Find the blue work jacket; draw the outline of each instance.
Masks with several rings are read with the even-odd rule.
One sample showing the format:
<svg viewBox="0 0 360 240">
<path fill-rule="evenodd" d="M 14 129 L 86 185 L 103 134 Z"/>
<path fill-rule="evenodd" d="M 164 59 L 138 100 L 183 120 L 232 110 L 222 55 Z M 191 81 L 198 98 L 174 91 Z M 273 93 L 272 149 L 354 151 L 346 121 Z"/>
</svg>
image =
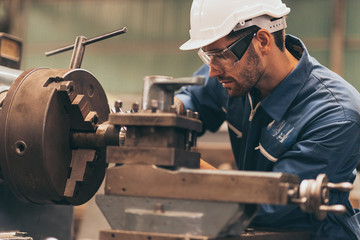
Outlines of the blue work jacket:
<svg viewBox="0 0 360 240">
<path fill-rule="evenodd" d="M 206 75 L 206 81 L 204 86 L 191 86 L 183 87 L 175 96 L 184 103 L 184 108 L 199 112 L 200 118 L 203 122 L 204 130 L 216 131 L 225 120 L 228 124 L 230 140 L 237 167 L 241 170 L 282 172 L 296 175 L 302 179 L 315 179 L 318 174 L 325 173 L 331 182 L 353 182 L 356 175 L 356 166 L 359 162 L 360 126 L 360 96 L 357 90 L 338 75 L 323 66 L 310 56 L 304 44 L 297 37 L 286 35 L 286 47 L 299 61 L 297 67 L 263 100 L 258 99 L 259 93 L 257 89 L 253 89 L 244 97 L 231 98 L 216 78 L 208 77 L 208 67 L 204 65 L 194 75 Z M 254 226 L 311 231 L 312 239 L 320 240 L 325 239 L 356 239 L 357 225 L 350 227 L 348 220 L 358 211 L 351 206 L 348 198 L 349 194 L 337 191 L 331 191 L 330 204 L 343 204 L 347 210 L 346 214 L 340 216 L 329 213 L 324 221 L 318 221 L 313 214 L 302 212 L 298 206 L 278 206 L 263 204 L 250 226 Z"/>
</svg>

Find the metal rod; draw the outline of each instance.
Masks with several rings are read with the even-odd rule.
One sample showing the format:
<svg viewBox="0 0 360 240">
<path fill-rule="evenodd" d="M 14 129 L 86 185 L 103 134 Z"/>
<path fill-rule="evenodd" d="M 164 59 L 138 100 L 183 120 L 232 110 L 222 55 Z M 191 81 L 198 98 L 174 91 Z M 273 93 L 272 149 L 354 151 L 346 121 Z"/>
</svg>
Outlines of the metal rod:
<svg viewBox="0 0 360 240">
<path fill-rule="evenodd" d="M 89 39 L 84 42 L 84 45 L 86 45 L 94 43 L 108 38 L 122 34 L 127 32 L 127 28 L 125 26 L 124 28 L 110 32 L 106 34 Z"/>
<path fill-rule="evenodd" d="M 72 69 L 80 68 L 83 58 L 85 50 L 85 46 L 84 42 L 86 41 L 86 37 L 82 36 L 78 36 L 76 39 L 75 44 L 74 51 L 73 51 L 71 60 L 69 68 Z"/>
<path fill-rule="evenodd" d="M 122 34 L 127 32 L 127 28 L 125 27 L 108 33 L 92 38 L 87 40 L 83 42 L 83 45 L 86 45 L 100 41 L 108 38 Z M 45 55 L 48 56 L 54 55 L 60 53 L 74 49 L 74 44 L 71 45 L 65 46 L 51 51 L 45 52 Z"/>
</svg>

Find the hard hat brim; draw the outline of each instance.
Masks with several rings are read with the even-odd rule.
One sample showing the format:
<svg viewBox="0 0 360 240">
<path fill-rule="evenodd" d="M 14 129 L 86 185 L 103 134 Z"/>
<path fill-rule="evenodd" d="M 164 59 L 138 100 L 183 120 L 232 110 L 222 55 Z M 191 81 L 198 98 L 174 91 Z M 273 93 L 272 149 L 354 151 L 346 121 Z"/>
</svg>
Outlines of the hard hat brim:
<svg viewBox="0 0 360 240">
<path fill-rule="evenodd" d="M 180 50 L 192 50 L 201 48 L 206 46 L 214 42 L 219 39 L 218 36 L 217 38 L 205 40 L 195 40 L 190 39 L 182 45 L 180 46 Z"/>
</svg>

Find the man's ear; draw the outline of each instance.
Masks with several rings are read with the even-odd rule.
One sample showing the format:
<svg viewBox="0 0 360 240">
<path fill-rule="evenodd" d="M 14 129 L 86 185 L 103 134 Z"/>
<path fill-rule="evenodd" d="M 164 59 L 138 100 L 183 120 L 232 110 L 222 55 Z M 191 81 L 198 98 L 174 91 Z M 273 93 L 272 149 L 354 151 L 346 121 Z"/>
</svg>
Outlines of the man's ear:
<svg viewBox="0 0 360 240">
<path fill-rule="evenodd" d="M 264 55 L 268 55 L 270 52 L 272 47 L 273 39 L 272 35 L 268 30 L 264 29 L 260 29 L 257 33 L 256 36 L 257 42 L 258 40 L 258 45 L 260 52 Z"/>
</svg>

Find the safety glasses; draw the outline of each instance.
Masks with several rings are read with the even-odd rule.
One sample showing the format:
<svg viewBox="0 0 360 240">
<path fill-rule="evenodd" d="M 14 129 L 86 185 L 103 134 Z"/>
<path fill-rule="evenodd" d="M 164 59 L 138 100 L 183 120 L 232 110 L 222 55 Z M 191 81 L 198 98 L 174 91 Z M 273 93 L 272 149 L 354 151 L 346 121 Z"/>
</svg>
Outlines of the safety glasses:
<svg viewBox="0 0 360 240">
<path fill-rule="evenodd" d="M 239 39 L 224 49 L 220 50 L 211 51 L 205 52 L 204 50 L 200 48 L 198 52 L 199 57 L 201 58 L 204 63 L 210 66 L 210 64 L 221 64 L 223 65 L 231 63 L 234 65 L 240 60 L 245 53 L 249 46 L 252 40 L 256 35 L 256 32 L 252 32 Z"/>
</svg>

